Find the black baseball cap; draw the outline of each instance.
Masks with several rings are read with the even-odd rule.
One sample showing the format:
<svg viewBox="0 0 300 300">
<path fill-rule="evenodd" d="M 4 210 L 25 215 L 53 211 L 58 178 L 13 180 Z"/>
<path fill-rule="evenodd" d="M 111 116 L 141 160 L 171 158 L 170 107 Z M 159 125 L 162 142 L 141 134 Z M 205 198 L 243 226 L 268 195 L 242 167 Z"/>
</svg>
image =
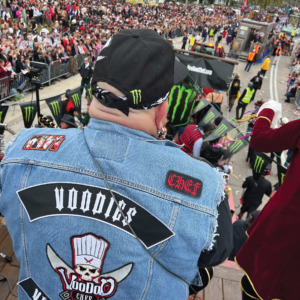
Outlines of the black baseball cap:
<svg viewBox="0 0 300 300">
<path fill-rule="evenodd" d="M 153 30 L 145 29 L 131 29 L 124 30 L 109 39 L 101 51 L 97 59 L 92 80 L 92 90 L 95 97 L 103 104 L 110 107 L 117 108 L 128 114 L 129 107 L 137 109 L 147 109 L 158 105 L 168 99 L 169 92 L 174 84 L 178 83 L 186 78 L 188 74 L 187 67 L 175 59 L 175 54 L 171 45 L 162 37 Z M 104 82 L 112 86 L 124 94 L 126 97 L 103 97 L 103 93 L 97 92 L 97 82 Z"/>
</svg>

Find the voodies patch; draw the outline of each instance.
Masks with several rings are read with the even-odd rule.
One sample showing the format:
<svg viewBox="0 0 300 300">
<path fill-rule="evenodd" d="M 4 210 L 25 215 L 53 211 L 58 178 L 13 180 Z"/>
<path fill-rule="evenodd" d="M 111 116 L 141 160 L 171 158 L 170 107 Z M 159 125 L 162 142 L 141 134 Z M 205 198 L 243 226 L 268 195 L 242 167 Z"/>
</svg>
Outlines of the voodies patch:
<svg viewBox="0 0 300 300">
<path fill-rule="evenodd" d="M 202 181 L 196 178 L 177 172 L 173 170 L 169 170 L 166 176 L 165 184 L 169 189 L 174 191 L 180 193 L 197 198 L 201 197 L 203 185 Z"/>
</svg>

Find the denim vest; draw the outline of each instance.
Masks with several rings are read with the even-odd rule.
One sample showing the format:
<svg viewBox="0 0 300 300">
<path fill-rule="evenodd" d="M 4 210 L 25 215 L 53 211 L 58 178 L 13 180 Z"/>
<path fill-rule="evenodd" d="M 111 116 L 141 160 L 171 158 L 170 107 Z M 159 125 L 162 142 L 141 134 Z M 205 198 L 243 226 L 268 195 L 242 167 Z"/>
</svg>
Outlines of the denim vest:
<svg viewBox="0 0 300 300">
<path fill-rule="evenodd" d="M 2 192 L 0 200 L 0 210 L 6 218 L 8 230 L 13 240 L 14 251 L 21 264 L 19 282 L 19 299 L 86 299 L 90 300 L 113 299 L 187 299 L 189 290 L 187 284 L 173 274 L 177 274 L 188 283 L 202 283 L 197 270 L 197 262 L 201 252 L 212 248 L 217 224 L 217 207 L 223 195 L 224 183 L 222 175 L 205 163 L 193 159 L 180 150 L 176 144 L 168 141 L 158 141 L 148 134 L 113 123 L 92 119 L 89 125 L 84 131 L 76 129 L 26 129 L 21 131 L 9 145 L 1 166 L 1 176 Z M 116 199 L 117 204 L 110 194 L 92 157 L 98 162 Z M 155 261 L 153 257 L 172 273 L 168 272 Z M 134 237 L 129 224 L 134 231 L 140 242 Z"/>
</svg>

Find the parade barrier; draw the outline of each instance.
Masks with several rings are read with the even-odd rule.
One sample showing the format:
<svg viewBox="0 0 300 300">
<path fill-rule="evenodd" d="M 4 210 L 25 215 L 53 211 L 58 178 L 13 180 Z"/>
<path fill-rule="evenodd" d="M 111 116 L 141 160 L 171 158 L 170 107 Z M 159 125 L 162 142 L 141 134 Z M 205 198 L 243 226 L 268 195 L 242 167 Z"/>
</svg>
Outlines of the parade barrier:
<svg viewBox="0 0 300 300">
<path fill-rule="evenodd" d="M 22 73 L 18 73 L 15 77 L 11 78 L 12 77 L 5 77 L 0 79 L 0 102 L 13 98 L 17 101 L 18 93 L 18 87 L 28 79 L 27 75 Z M 51 85 L 55 79 L 69 75 L 71 72 L 71 68 L 70 61 L 69 59 L 66 63 L 62 63 L 58 61 L 56 61 L 49 65 L 45 64 L 45 69 L 43 69 L 42 73 L 39 77 L 39 79 L 43 85 Z M 73 58 L 75 58 L 77 62 L 77 68 L 79 69 L 84 60 L 85 55 L 77 55 Z M 25 90 L 23 91 L 27 91 L 35 87 L 29 83 L 28 83 Z"/>
</svg>

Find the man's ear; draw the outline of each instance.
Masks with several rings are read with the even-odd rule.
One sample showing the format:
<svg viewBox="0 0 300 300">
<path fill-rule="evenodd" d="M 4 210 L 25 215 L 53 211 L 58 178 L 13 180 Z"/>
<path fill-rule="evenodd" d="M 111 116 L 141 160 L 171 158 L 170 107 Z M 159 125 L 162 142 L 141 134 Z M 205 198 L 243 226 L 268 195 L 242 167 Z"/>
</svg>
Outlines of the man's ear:
<svg viewBox="0 0 300 300">
<path fill-rule="evenodd" d="M 163 103 L 156 107 L 156 110 L 155 121 L 157 129 L 160 130 L 163 126 L 163 122 L 166 117 L 168 109 L 168 101 L 164 101 Z"/>
</svg>

